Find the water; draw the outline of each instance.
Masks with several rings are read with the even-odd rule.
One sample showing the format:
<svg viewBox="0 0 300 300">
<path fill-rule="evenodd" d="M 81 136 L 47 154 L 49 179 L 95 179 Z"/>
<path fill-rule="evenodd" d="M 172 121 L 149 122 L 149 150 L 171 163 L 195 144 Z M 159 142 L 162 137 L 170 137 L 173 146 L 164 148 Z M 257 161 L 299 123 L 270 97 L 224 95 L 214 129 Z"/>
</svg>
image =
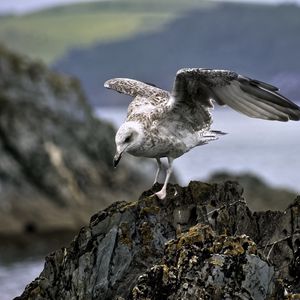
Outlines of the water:
<svg viewBox="0 0 300 300">
<path fill-rule="evenodd" d="M 228 132 L 229 134 L 210 144 L 202 147 L 198 147 L 192 150 L 181 157 L 175 160 L 175 170 L 179 178 L 181 184 L 188 184 L 189 181 L 198 179 L 204 180 L 213 172 L 221 169 L 229 171 L 240 172 L 248 171 L 259 175 L 264 178 L 267 182 L 275 186 L 284 186 L 300 192 L 300 122 L 290 122 L 286 123 L 276 122 L 271 122 L 248 118 L 229 110 L 220 109 L 214 112 L 214 123 L 213 128 Z M 42 271 L 43 265 L 43 260 L 29 260 L 24 262 L 12 264 L 7 266 L 0 266 L 0 300 L 7 300 L 21 294 L 27 284 L 31 282 Z M 95 114 L 114 123 L 117 128 L 124 120 L 126 116 L 126 108 L 99 108 Z"/>
<path fill-rule="evenodd" d="M 7 266 L 0 265 L 0 300 L 10 300 L 19 295 L 24 291 L 26 285 L 28 284 L 38 276 L 42 270 L 44 262 L 40 260 L 27 260 L 27 261 L 6 265 Z"/>
<path fill-rule="evenodd" d="M 233 111 L 221 108 L 221 109 L 214 111 L 214 120 L 213 129 L 220 130 L 230 133 L 207 145 L 195 148 L 181 157 L 175 160 L 174 166 L 181 184 L 187 185 L 190 180 L 205 180 L 212 172 L 223 170 L 235 172 L 251 172 L 260 176 L 268 183 L 274 186 L 287 187 L 295 191 L 300 192 L 300 122 L 274 122 L 249 118 Z M 100 108 L 96 110 L 96 115 L 112 122 L 117 127 L 123 122 L 126 116 L 126 108 Z"/>
</svg>

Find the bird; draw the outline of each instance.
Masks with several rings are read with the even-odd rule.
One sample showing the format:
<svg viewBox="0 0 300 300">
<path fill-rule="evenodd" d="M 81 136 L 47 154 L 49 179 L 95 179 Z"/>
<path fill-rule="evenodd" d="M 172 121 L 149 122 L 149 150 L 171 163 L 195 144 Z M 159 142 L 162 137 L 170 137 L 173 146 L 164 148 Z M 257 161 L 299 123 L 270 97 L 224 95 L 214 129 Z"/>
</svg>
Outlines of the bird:
<svg viewBox="0 0 300 300">
<path fill-rule="evenodd" d="M 106 81 L 103 87 L 134 97 L 128 107 L 126 120 L 117 131 L 115 138 L 116 150 L 112 165 L 116 168 L 122 156 L 125 152 L 138 157 L 154 158 L 157 162 L 157 168 L 154 183 L 156 183 L 162 168 L 161 158 L 166 157 L 168 162 L 165 180 L 160 191 L 154 194 L 161 200 L 165 199 L 167 194 L 167 185 L 172 172 L 173 161 L 195 147 L 206 144 L 217 139 L 225 133 L 210 129 L 213 121 L 211 112 L 215 103 L 221 106 L 225 105 L 249 117 L 286 122 L 290 120 L 299 122 L 300 116 L 300 107 L 279 93 L 279 89 L 273 85 L 241 75 L 233 71 L 202 68 L 184 68 L 177 71 L 171 92 L 162 89 L 152 84 L 128 78 L 114 78 Z"/>
</svg>

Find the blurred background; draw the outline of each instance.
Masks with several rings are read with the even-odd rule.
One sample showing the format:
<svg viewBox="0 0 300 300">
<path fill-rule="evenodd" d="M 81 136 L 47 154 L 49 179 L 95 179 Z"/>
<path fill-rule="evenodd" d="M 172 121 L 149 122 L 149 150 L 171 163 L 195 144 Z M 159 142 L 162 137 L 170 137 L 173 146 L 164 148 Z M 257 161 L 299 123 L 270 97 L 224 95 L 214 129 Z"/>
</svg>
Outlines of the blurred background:
<svg viewBox="0 0 300 300">
<path fill-rule="evenodd" d="M 263 1 L 129 0 L 91 1 L 69 0 L 0 0 L 0 294 L 2 300 L 10 299 L 20 294 L 24 288 L 42 269 L 44 256 L 51 251 L 69 243 L 81 226 L 87 224 L 91 215 L 114 201 L 137 199 L 141 192 L 150 187 L 155 173 L 155 165 L 149 160 L 125 157 L 116 171 L 111 166 L 114 150 L 114 131 L 124 120 L 130 98 L 104 89 L 103 82 L 112 77 L 128 77 L 152 83 L 170 91 L 177 70 L 183 67 L 195 67 L 231 69 L 240 73 L 278 86 L 283 94 L 300 105 L 300 1 Z M 226 109 L 215 108 L 213 128 L 230 133 L 220 140 L 196 149 L 175 161 L 175 178 L 181 184 L 187 184 L 191 180 L 221 181 L 229 178 L 238 180 L 244 187 L 249 206 L 254 210 L 284 209 L 300 191 L 300 122 L 280 123 L 251 119 Z"/>
</svg>

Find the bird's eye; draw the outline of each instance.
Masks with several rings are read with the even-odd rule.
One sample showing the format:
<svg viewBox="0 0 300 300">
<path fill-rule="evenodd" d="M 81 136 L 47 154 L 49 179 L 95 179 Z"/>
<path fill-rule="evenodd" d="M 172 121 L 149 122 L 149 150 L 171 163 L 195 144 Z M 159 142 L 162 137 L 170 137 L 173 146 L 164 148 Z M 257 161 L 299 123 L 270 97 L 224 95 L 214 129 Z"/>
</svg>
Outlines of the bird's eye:
<svg viewBox="0 0 300 300">
<path fill-rule="evenodd" d="M 130 141 L 131 137 L 132 136 L 127 136 L 129 137 L 125 137 L 127 138 L 123 141 L 126 143 L 128 143 Z"/>
</svg>

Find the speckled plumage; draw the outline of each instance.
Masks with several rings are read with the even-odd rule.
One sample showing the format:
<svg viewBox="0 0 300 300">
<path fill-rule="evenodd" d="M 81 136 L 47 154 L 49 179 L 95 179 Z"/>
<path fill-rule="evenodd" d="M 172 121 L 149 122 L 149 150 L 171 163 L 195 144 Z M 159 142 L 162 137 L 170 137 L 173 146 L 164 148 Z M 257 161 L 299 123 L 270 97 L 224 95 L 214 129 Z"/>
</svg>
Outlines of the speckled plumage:
<svg viewBox="0 0 300 300">
<path fill-rule="evenodd" d="M 119 78 L 108 80 L 103 86 L 134 97 L 128 108 L 127 118 L 122 129 L 122 134 L 117 134 L 116 141 L 117 146 L 125 141 L 126 136 L 135 133 L 140 139 L 135 139 L 128 146 L 119 145 L 119 148 L 133 155 L 160 159 L 161 157 L 176 158 L 195 147 L 217 139 L 221 132 L 211 131 L 212 118 L 210 111 L 213 107 L 213 101 L 220 105 L 227 105 L 237 111 L 251 117 L 270 120 L 286 121 L 291 120 L 298 121 L 300 117 L 300 108 L 295 104 L 278 93 L 278 88 L 266 83 L 243 76 L 229 70 L 219 70 L 192 68 L 190 69 L 182 69 L 177 72 L 172 92 L 168 92 L 149 84 L 131 79 Z M 132 127 L 126 131 L 126 122 Z"/>
</svg>

